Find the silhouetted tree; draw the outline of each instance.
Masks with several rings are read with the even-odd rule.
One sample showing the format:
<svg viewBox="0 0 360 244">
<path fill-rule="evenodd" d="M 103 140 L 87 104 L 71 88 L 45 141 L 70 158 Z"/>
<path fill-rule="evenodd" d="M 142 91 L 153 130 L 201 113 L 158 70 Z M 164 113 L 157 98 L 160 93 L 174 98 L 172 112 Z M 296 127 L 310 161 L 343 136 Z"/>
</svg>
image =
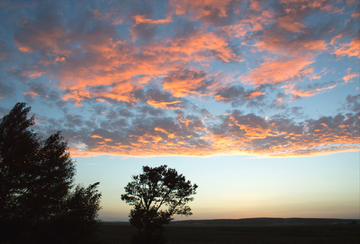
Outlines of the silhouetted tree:
<svg viewBox="0 0 360 244">
<path fill-rule="evenodd" d="M 126 194 L 121 194 L 121 199 L 134 207 L 129 214 L 131 224 L 138 228 L 138 235 L 133 237 L 133 243 L 166 243 L 162 233 L 164 225 L 170 223 L 174 214 L 187 216 L 192 215 L 191 208 L 186 204 L 193 200 L 192 195 L 196 194 L 197 184 L 192 185 L 190 181 L 186 181 L 185 177 L 181 174 L 179 175 L 175 169 L 167 168 L 166 164 L 161 166 L 152 168 L 147 166 L 143 166 L 143 174 L 133 176 L 133 181 L 129 183 L 125 188 Z"/>
<path fill-rule="evenodd" d="M 72 191 L 75 173 L 75 165 L 67 151 L 67 143 L 59 132 L 42 141 L 30 128 L 34 123 L 34 116 L 27 118 L 31 107 L 26 107 L 26 103 L 17 103 L 9 113 L 0 120 L 0 228 L 3 234 L 0 243 L 73 243 L 92 238 L 97 220 L 97 212 L 101 208 L 99 204 L 101 196 L 97 189 L 98 183 L 93 184 L 88 187 L 78 186 Z"/>
</svg>

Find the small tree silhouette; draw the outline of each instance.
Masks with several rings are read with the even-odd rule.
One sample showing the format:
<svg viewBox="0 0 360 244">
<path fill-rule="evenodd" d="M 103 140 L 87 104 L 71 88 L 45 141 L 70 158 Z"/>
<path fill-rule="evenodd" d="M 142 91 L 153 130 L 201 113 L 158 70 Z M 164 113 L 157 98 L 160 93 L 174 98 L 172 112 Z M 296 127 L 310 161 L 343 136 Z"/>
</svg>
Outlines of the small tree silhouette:
<svg viewBox="0 0 360 244">
<path fill-rule="evenodd" d="M 174 214 L 187 216 L 192 215 L 191 210 L 187 203 L 193 200 L 192 195 L 196 194 L 197 184 L 192 185 L 190 181 L 186 181 L 185 177 L 181 174 L 179 175 L 175 169 L 167 168 L 167 164 L 161 166 L 152 168 L 147 166 L 143 166 L 143 174 L 133 176 L 133 181 L 129 183 L 125 188 L 126 194 L 121 194 L 121 199 L 134 207 L 129 214 L 131 224 L 138 228 L 138 235 L 133 237 L 132 243 L 144 243 L 148 244 L 157 243 L 166 243 L 163 234 L 163 226 L 170 223 Z"/>
<path fill-rule="evenodd" d="M 98 182 L 87 187 L 78 186 L 72 191 L 75 173 L 75 165 L 67 151 L 67 143 L 59 132 L 42 141 L 30 128 L 34 123 L 34 116 L 27 118 L 31 107 L 26 107 L 26 103 L 17 103 L 9 113 L 0 120 L 0 228 L 2 233 L 0 243 L 77 243 L 86 240 L 94 239 L 94 229 L 97 222 L 97 213 L 100 208 L 101 193 L 97 190 Z"/>
</svg>

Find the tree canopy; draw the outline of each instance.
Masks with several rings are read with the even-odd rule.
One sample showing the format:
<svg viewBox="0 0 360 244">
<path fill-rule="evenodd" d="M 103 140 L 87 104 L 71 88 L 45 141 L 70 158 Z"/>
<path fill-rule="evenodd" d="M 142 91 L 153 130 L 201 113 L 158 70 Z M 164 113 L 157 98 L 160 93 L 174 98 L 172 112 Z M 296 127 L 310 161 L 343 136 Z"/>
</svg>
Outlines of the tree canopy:
<svg viewBox="0 0 360 244">
<path fill-rule="evenodd" d="M 125 189 L 126 194 L 121 194 L 121 199 L 134 207 L 129 214 L 131 224 L 138 228 L 139 232 L 137 237 L 133 241 L 137 243 L 160 243 L 164 241 L 161 233 L 163 225 L 170 223 L 172 215 L 182 215 L 187 216 L 192 215 L 191 209 L 187 204 L 194 199 L 192 195 L 196 194 L 197 185 L 187 181 L 182 174 L 178 174 L 175 169 L 167 168 L 167 165 L 152 168 L 147 166 L 143 166 L 143 174 L 133 176 L 133 181 L 128 183 Z"/>
<path fill-rule="evenodd" d="M 30 127 L 34 124 L 34 116 L 28 118 L 28 114 L 31 108 L 25 103 L 17 103 L 11 111 L 0 120 L 0 227 L 4 233 L 1 243 L 70 243 L 74 243 L 86 239 L 90 239 L 97 220 L 97 213 L 100 209 L 100 202 L 101 194 L 97 189 L 99 182 L 86 187 L 78 185 L 74 190 L 75 163 L 67 152 L 67 143 L 60 132 L 51 135 L 43 141 Z"/>
</svg>

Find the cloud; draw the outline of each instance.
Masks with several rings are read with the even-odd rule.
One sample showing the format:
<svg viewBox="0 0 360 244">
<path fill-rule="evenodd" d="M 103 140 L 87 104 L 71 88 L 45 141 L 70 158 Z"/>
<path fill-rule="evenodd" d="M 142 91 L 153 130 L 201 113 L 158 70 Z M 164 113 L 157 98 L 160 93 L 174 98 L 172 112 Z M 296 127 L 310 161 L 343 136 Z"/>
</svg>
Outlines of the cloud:
<svg viewBox="0 0 360 244">
<path fill-rule="evenodd" d="M 81 141 L 86 144 L 88 149 L 85 154 L 107 153 L 117 155 L 126 154 L 135 156 L 148 155 L 173 155 L 180 147 L 190 152 L 195 153 L 198 147 L 201 146 L 205 147 L 206 142 L 197 138 L 200 136 L 195 132 L 202 127 L 201 121 L 193 117 L 191 122 L 188 117 L 182 117 L 180 114 L 178 124 L 174 119 L 167 117 L 158 118 L 156 117 L 150 117 L 145 120 L 141 118 L 135 118 L 132 122 L 132 128 L 124 129 L 124 127 L 121 131 L 109 131 L 102 129 L 97 129 L 92 132 L 92 136 L 88 137 L 84 140 Z"/>
<path fill-rule="evenodd" d="M 169 15 L 164 19 L 152 19 L 148 18 L 144 15 L 140 14 L 136 14 L 132 16 L 132 18 L 135 22 L 131 30 L 131 33 L 133 37 L 133 40 L 137 40 L 135 39 L 140 38 L 143 40 L 148 41 L 152 40 L 155 36 L 157 31 L 157 25 L 163 24 L 167 24 L 172 22 L 172 17 L 173 16 Z"/>
<path fill-rule="evenodd" d="M 338 83 L 334 81 L 328 81 L 328 82 L 309 84 L 305 87 L 298 87 L 294 88 L 295 84 L 291 84 L 286 86 L 283 86 L 284 88 L 286 87 L 286 93 L 289 94 L 289 93 L 293 94 L 293 96 L 298 98 L 303 97 L 307 97 L 314 96 L 325 91 L 330 90 L 334 88 L 338 85 Z"/>
<path fill-rule="evenodd" d="M 262 117 L 252 113 L 244 113 L 238 110 L 234 110 L 227 114 L 216 116 L 210 116 L 208 112 L 204 111 L 204 115 L 209 116 L 201 118 L 195 115 L 186 114 L 181 111 L 176 111 L 175 116 L 168 116 L 164 114 L 152 116 L 148 113 L 142 114 L 128 113 L 129 111 L 120 108 L 110 120 L 105 120 L 92 124 L 80 116 L 67 113 L 62 121 L 48 120 L 49 131 L 56 130 L 56 126 L 62 126 L 64 135 L 69 139 L 72 156 L 84 156 L 104 154 L 130 156 L 186 155 L 191 156 L 199 156 L 245 154 L 273 157 L 306 156 L 348 151 L 357 151 L 357 145 L 359 138 L 359 119 L 360 113 L 331 116 L 323 116 L 317 119 L 310 119 L 302 122 L 298 122 L 282 116 Z M 347 96 L 348 108 L 359 109 L 359 96 Z M 295 107 L 290 110 L 294 115 L 300 112 L 301 108 Z M 120 114 L 125 115 L 121 119 Z"/>
<path fill-rule="evenodd" d="M 360 39 L 359 35 L 355 35 L 355 37 L 348 43 L 343 43 L 334 48 L 334 54 L 338 56 L 359 57 L 357 58 L 360 58 L 360 47 L 359 49 L 360 43 Z"/>
<path fill-rule="evenodd" d="M 303 29 L 307 27 L 303 24 L 299 22 L 295 21 L 293 17 L 289 15 L 285 15 L 287 16 L 280 17 L 276 20 L 280 27 L 284 28 L 285 30 L 297 33 L 303 33 L 304 31 Z"/>
<path fill-rule="evenodd" d="M 356 95 L 353 96 L 349 95 L 346 98 L 347 105 L 347 109 L 348 109 L 354 112 L 359 112 L 360 110 L 360 94 Z"/>
<path fill-rule="evenodd" d="M 98 19 L 102 21 L 110 21 L 111 23 L 111 25 L 118 25 L 123 23 L 123 16 L 119 16 L 119 13 L 114 11 L 115 12 L 109 11 L 111 12 L 103 12 L 98 9 L 94 9 L 93 12 L 95 20 L 96 19 Z"/>
<path fill-rule="evenodd" d="M 314 0 L 316 1 L 310 0 L 289 0 L 291 1 L 285 0 L 280 0 L 280 2 L 286 5 L 287 12 L 290 13 L 295 13 L 303 11 L 309 11 L 309 9 L 313 9 L 312 10 L 316 9 L 320 9 L 328 5 L 326 0 Z M 325 10 L 327 9 L 322 9 Z"/>
<path fill-rule="evenodd" d="M 140 38 L 145 41 L 148 42 L 154 39 L 155 35 L 156 35 L 157 27 L 147 23 L 138 23 L 140 24 L 136 24 L 132 29 L 131 32 L 134 41 L 138 38 Z"/>
<path fill-rule="evenodd" d="M 209 58 L 217 58 L 224 62 L 239 62 L 243 60 L 234 50 L 229 44 L 227 39 L 219 34 L 214 32 L 210 32 L 198 31 L 187 32 L 184 36 L 178 36 L 174 37 L 168 45 L 162 45 L 149 48 L 154 51 L 160 52 L 166 54 L 170 54 L 176 58 L 181 60 L 190 58 L 196 62 L 200 62 L 204 61 Z"/>
<path fill-rule="evenodd" d="M 297 58 L 282 60 L 268 61 L 261 63 L 259 67 L 255 68 L 248 72 L 248 74 L 240 78 L 241 81 L 247 84 L 257 84 L 255 85 L 264 84 L 273 84 L 292 81 L 295 79 L 311 74 L 313 70 L 307 66 L 315 62 L 314 60 L 307 57 L 299 57 Z"/>
<path fill-rule="evenodd" d="M 214 96 L 214 100 L 218 101 L 225 102 L 225 103 L 230 102 L 233 107 L 237 107 L 241 106 L 245 104 L 249 107 L 260 107 L 260 106 L 264 107 L 266 106 L 264 102 L 263 103 L 266 88 L 268 87 L 263 85 L 262 85 L 258 87 L 258 88 L 245 91 L 245 90 L 242 86 L 238 86 L 224 87 L 220 88 Z"/>
<path fill-rule="evenodd" d="M 327 50 L 328 48 L 325 40 L 318 39 L 314 39 L 310 32 L 319 32 L 319 30 L 312 30 L 307 28 L 303 34 L 292 36 L 294 37 L 289 38 L 289 32 L 279 30 L 272 26 L 271 28 L 264 30 L 263 34 L 257 36 L 257 40 L 254 46 L 260 50 L 258 51 L 267 51 L 271 53 L 276 53 L 282 56 L 288 57 L 292 57 L 296 58 L 300 55 L 314 55 L 314 52 L 319 53 Z M 294 23 L 287 19 L 283 20 L 287 25 L 291 25 Z M 294 28 L 294 31 L 303 33 L 294 27 L 288 26 L 288 28 Z M 293 18 L 291 17 L 285 17 L 288 18 Z"/>
<path fill-rule="evenodd" d="M 137 106 L 137 111 L 141 112 L 139 113 L 143 113 L 153 116 L 164 116 L 165 114 L 165 113 L 162 109 L 156 108 L 155 108 L 152 106 Z"/>
<path fill-rule="evenodd" d="M 9 59 L 12 55 L 12 51 L 9 46 L 4 40 L 0 39 L 0 61 L 3 60 Z"/>
<path fill-rule="evenodd" d="M 26 100 L 30 102 L 34 100 L 37 97 L 44 99 L 50 102 L 53 102 L 61 99 L 60 95 L 55 91 L 54 90 L 50 90 L 45 84 L 29 83 L 30 87 L 30 89 L 22 93 L 25 95 Z"/>
<path fill-rule="evenodd" d="M 304 114 L 303 109 L 302 107 L 295 106 L 297 107 L 292 107 L 290 110 L 292 114 L 298 117 L 303 117 Z"/>
<path fill-rule="evenodd" d="M 206 23 L 216 24 L 220 24 L 226 21 L 226 17 L 228 17 L 229 13 L 232 9 L 232 5 L 231 5 L 233 1 L 229 0 L 221 0 L 223 1 L 213 0 L 194 1 L 188 0 L 170 0 L 169 4 L 173 10 L 176 15 L 184 15 L 188 16 L 190 20 L 194 21 L 196 20 L 200 20 Z"/>
<path fill-rule="evenodd" d="M 20 52 L 31 53 L 37 51 L 60 54 L 66 55 L 70 55 L 72 53 L 67 49 L 65 47 L 69 41 L 68 37 L 68 33 L 64 27 L 61 20 L 61 16 L 56 12 L 49 12 L 45 10 L 40 11 L 35 21 L 30 21 L 26 22 L 22 28 L 15 32 L 14 37 L 14 42 Z"/>
<path fill-rule="evenodd" d="M 349 73 L 349 74 L 343 77 L 343 79 L 345 82 L 346 83 L 347 83 L 351 80 L 356 77 L 359 77 L 360 74 L 358 73 Z"/>
<path fill-rule="evenodd" d="M 228 0 L 177 1 L 171 0 L 166 4 L 145 2 L 90 2 L 78 4 L 33 5 L 18 13 L 19 6 L 5 4 L 6 19 L 8 23 L 14 20 L 11 29 L 8 24 L 0 31 L 6 33 L 0 43 L 0 62 L 5 65 L 2 69 L 0 87 L 0 98 L 16 97 L 38 105 L 38 101 L 60 111 L 56 119 L 43 116 L 36 128 L 45 135 L 61 129 L 71 145 L 71 153 L 76 156 L 107 154 L 133 156 L 183 155 L 196 156 L 206 156 L 224 154 L 250 154 L 262 156 L 305 156 L 344 151 L 356 151 L 359 143 L 358 122 L 359 96 L 348 96 L 340 114 L 304 120 L 305 110 L 302 105 L 291 107 L 287 102 L 305 97 L 314 96 L 332 89 L 339 89 L 338 82 L 322 80 L 329 71 L 348 83 L 359 76 L 358 72 L 345 74 L 346 69 L 354 66 L 347 58 L 359 57 L 358 21 L 353 6 L 345 6 L 344 2 L 321 0 L 238 1 Z M 349 66 L 341 71 L 336 66 L 341 63 L 341 67 Z M 230 110 L 231 106 L 239 110 Z"/>
<path fill-rule="evenodd" d="M 360 114 L 350 114 L 346 117 L 340 114 L 333 117 L 322 117 L 316 120 L 309 120 L 304 124 L 298 124 L 288 119 L 267 119 L 251 114 L 241 114 L 238 110 L 222 118 L 222 123 L 211 128 L 213 141 L 213 147 L 219 150 L 225 150 L 224 153 L 245 153 L 266 156 L 287 157 L 292 156 L 319 155 L 333 152 L 346 151 L 356 151 L 359 138 L 358 131 L 359 122 L 358 118 Z M 225 147 L 230 148 L 234 150 L 226 150 Z"/>
<path fill-rule="evenodd" d="M 148 89 L 146 93 L 148 97 L 146 102 L 150 105 L 155 106 L 153 107 L 157 108 L 176 109 L 184 107 L 184 105 L 180 99 L 173 98 L 171 94 L 166 92 L 162 92 L 157 89 Z"/>
<path fill-rule="evenodd" d="M 215 95 L 214 94 L 214 99 L 218 101 L 223 101 L 227 102 L 228 101 L 232 101 L 239 98 L 243 96 L 245 92 L 244 88 L 241 86 L 234 86 L 230 87 L 226 87 L 219 89 Z"/>
<path fill-rule="evenodd" d="M 164 88 L 174 91 L 176 96 L 185 96 L 186 92 L 181 92 L 174 87 L 174 75 L 179 68 L 190 62 L 209 62 L 212 58 L 216 58 L 224 62 L 241 61 L 241 57 L 237 55 L 224 37 L 212 32 L 195 31 L 184 36 L 176 36 L 169 42 L 161 43 L 133 44 L 128 40 L 122 40 L 117 34 L 114 27 L 101 22 L 95 22 L 90 30 L 82 26 L 69 26 L 65 27 L 59 15 L 50 16 L 45 13 L 41 12 L 35 20 L 26 24 L 15 33 L 15 41 L 20 52 L 39 52 L 41 57 L 36 66 L 24 67 L 21 75 L 32 79 L 37 77 L 46 76 L 57 81 L 60 89 L 65 91 L 63 99 L 79 104 L 92 98 L 107 99 L 132 103 L 139 100 L 136 96 L 136 91 L 143 89 L 146 84 L 155 78 L 165 77 Z M 214 83 L 214 79 L 209 76 L 200 82 L 197 86 L 191 87 L 187 92 L 197 94 L 203 94 L 210 84 Z M 141 15 L 135 15 L 137 23 L 153 25 L 168 21 L 157 21 L 145 18 Z M 107 86 L 107 89 L 93 91 L 91 87 Z M 156 99 L 149 102 L 157 106 Z M 98 21 L 102 19 L 95 10 Z M 44 21 L 48 21 L 46 25 L 41 25 Z M 178 103 L 171 100 L 172 104 Z M 196 79 L 196 75 L 192 78 Z"/>
<path fill-rule="evenodd" d="M 242 19 L 235 21 L 231 22 L 231 24 L 227 25 L 221 27 L 221 31 L 228 35 L 232 38 L 237 38 L 244 39 L 245 36 L 249 37 L 253 35 L 256 36 L 256 33 L 263 31 L 268 27 L 271 26 L 274 21 L 275 14 L 273 9 L 271 8 L 265 10 L 258 10 L 263 12 L 260 14 L 252 14 L 246 13 Z M 248 38 L 249 41 L 254 38 Z M 251 10 L 252 3 L 250 7 Z"/>
<path fill-rule="evenodd" d="M 80 127 L 84 125 L 83 118 L 82 116 L 78 115 L 71 114 L 67 114 L 65 118 L 66 119 L 64 125 L 64 126 L 69 128 Z"/>
<path fill-rule="evenodd" d="M 172 94 L 176 97 L 182 97 L 190 95 L 196 95 L 200 96 L 205 95 L 211 95 L 211 90 L 216 87 L 219 82 L 216 78 L 206 74 L 204 71 L 181 69 L 183 70 L 174 71 L 172 72 L 162 80 L 164 90 L 170 90 Z"/>
<path fill-rule="evenodd" d="M 0 99 L 4 99 L 2 98 L 12 96 L 15 94 L 15 88 L 12 86 L 7 85 L 4 81 L 0 80 Z"/>
<path fill-rule="evenodd" d="M 135 15 L 131 17 L 135 20 L 135 25 L 138 25 L 143 23 L 146 24 L 154 25 L 161 24 L 170 23 L 172 22 L 172 18 L 170 14 L 166 19 L 150 19 L 145 17 L 147 16 L 143 15 Z"/>
</svg>

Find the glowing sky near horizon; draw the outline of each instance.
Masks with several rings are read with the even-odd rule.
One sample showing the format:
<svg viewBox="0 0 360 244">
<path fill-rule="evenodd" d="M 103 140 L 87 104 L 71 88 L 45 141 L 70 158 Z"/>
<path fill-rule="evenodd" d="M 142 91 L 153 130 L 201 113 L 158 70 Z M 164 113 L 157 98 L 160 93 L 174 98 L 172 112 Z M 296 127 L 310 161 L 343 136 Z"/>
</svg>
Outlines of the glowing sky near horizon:
<svg viewBox="0 0 360 244">
<path fill-rule="evenodd" d="M 31 113 L 36 115 L 35 131 L 41 136 L 45 137 L 59 130 L 68 141 L 70 154 L 77 160 L 77 181 L 87 184 L 100 181 L 103 194 L 101 218 L 126 218 L 129 208 L 119 198 L 131 175 L 141 173 L 141 166 L 168 164 L 200 186 L 193 204 L 194 218 L 287 217 L 327 217 L 360 218 L 359 207 L 360 83 L 360 6 L 357 0 L 202 0 L 136 1 L 10 1 L 2 0 L 0 6 L 0 116 L 6 115 L 16 102 L 25 101 L 32 107 Z"/>
</svg>

